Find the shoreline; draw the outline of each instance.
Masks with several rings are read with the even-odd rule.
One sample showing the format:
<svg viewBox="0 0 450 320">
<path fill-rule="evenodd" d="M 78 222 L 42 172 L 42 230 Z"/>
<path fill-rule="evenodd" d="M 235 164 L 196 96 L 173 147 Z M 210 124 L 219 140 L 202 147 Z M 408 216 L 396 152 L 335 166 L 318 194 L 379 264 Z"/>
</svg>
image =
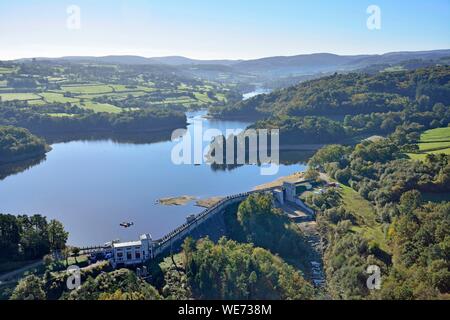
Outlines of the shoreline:
<svg viewBox="0 0 450 320">
<path fill-rule="evenodd" d="M 5 161 L 4 160 L 0 161 L 0 168 L 10 165 L 18 164 L 22 162 L 37 160 L 38 159 L 46 156 L 46 154 L 50 152 L 53 148 L 49 145 L 46 145 L 46 151 L 42 153 L 40 152 L 24 154 L 12 157 Z"/>
</svg>

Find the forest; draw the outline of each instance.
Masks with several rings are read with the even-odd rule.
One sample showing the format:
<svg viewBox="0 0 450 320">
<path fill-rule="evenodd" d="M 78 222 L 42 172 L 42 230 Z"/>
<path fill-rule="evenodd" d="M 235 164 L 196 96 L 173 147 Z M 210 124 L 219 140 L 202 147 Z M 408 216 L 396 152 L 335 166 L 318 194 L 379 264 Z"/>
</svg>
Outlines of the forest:
<svg viewBox="0 0 450 320">
<path fill-rule="evenodd" d="M 63 104 L 50 104 L 44 108 L 64 112 L 70 108 L 71 116 L 53 116 L 41 113 L 44 107 L 18 107 L 16 103 L 0 102 L 0 125 L 16 126 L 26 128 L 36 134 L 54 133 L 56 134 L 75 133 L 80 134 L 92 132 L 129 133 L 141 133 L 163 131 L 169 131 L 186 126 L 186 117 L 183 112 L 175 111 L 157 107 L 157 108 L 129 111 L 118 113 L 107 113 L 103 112 L 99 113 L 88 111 L 75 107 L 69 107 Z"/>
<path fill-rule="evenodd" d="M 442 66 L 438 67 L 429 67 L 412 71 L 382 72 L 375 75 L 356 73 L 335 75 L 302 83 L 296 86 L 263 95 L 231 105 L 210 109 L 211 116 L 221 118 L 257 120 L 250 128 L 263 129 L 280 129 L 280 145 L 291 145 L 333 143 L 350 144 L 372 135 L 385 135 L 393 133 L 399 125 L 414 125 L 416 131 L 446 126 L 450 120 L 450 109 L 447 104 L 450 99 L 450 67 Z"/>
<path fill-rule="evenodd" d="M 248 118 L 252 119 L 256 117 L 264 118 L 277 115 L 300 116 L 316 116 L 353 115 L 402 111 L 404 107 L 424 96 L 429 97 L 428 105 L 432 106 L 437 103 L 447 103 L 450 99 L 450 66 L 443 65 L 424 68 L 411 71 L 381 72 L 374 75 L 360 73 L 336 74 L 315 80 L 307 81 L 291 87 L 277 91 L 267 95 L 263 95 L 231 105 L 213 108 L 211 114 L 219 118 Z"/>
<path fill-rule="evenodd" d="M 273 199 L 271 195 L 260 194 L 251 196 L 239 205 L 229 207 L 224 215 L 226 229 L 225 236 L 215 243 L 208 238 L 204 238 L 197 241 L 190 238 L 186 239 L 182 247 L 182 252 L 175 257 L 177 268 L 171 262 L 171 257 L 166 258 L 162 270 L 151 264 L 150 269 L 154 270 L 155 287 L 160 287 L 163 295 L 170 299 L 235 299 L 246 300 L 265 299 L 274 300 L 278 299 L 297 300 L 314 299 L 317 295 L 316 289 L 305 279 L 305 274 L 309 271 L 306 260 L 312 253 L 304 237 L 296 225 L 289 220 L 285 214 L 273 205 Z M 266 236 L 271 233 L 271 237 Z"/>
<path fill-rule="evenodd" d="M 36 158 L 43 155 L 51 149 L 44 140 L 33 135 L 28 130 L 9 126 L 0 126 L 0 164 L 4 164 L 10 162 L 25 160 L 32 158 Z"/>
<path fill-rule="evenodd" d="M 40 259 L 51 252 L 64 249 L 68 238 L 68 234 L 64 229 L 62 223 L 56 220 L 47 221 L 46 217 L 39 215 L 28 216 L 24 215 L 15 216 L 7 214 L 0 214 L 0 266 L 5 267 L 1 263 L 5 262 L 20 261 L 27 261 Z"/>
<path fill-rule="evenodd" d="M 345 189 L 339 192 L 333 191 L 308 197 L 307 203 L 319 210 L 318 221 L 320 231 L 327 244 L 324 256 L 329 292 L 335 299 L 394 299 L 399 300 L 422 299 L 447 299 L 450 292 L 449 251 L 450 205 L 446 199 L 450 191 L 450 167 L 449 156 L 444 154 L 427 155 L 425 161 L 417 161 L 409 159 L 404 152 L 408 136 L 400 128 L 388 138 L 375 141 L 366 141 L 353 147 L 338 145 L 327 146 L 317 152 L 309 161 L 310 166 L 325 173 L 340 182 Z M 380 290 L 368 291 L 364 279 L 364 273 L 369 265 L 376 265 L 380 267 L 385 280 Z M 365 206 L 373 210 L 373 216 L 367 216 L 362 219 L 359 212 L 343 200 L 343 192 L 353 192 L 367 202 Z"/>
</svg>

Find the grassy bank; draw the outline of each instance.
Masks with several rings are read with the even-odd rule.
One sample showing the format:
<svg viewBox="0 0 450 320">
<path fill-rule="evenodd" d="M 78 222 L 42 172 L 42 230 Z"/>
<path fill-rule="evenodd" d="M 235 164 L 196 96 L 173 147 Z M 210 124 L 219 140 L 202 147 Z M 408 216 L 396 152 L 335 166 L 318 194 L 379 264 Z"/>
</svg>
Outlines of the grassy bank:
<svg viewBox="0 0 450 320">
<path fill-rule="evenodd" d="M 418 153 L 411 153 L 407 155 L 414 160 L 419 160 L 423 161 L 428 154 L 445 154 L 450 155 L 450 126 L 445 128 L 440 128 L 429 130 L 425 132 L 421 135 L 420 142 L 418 143 L 419 151 Z"/>
</svg>

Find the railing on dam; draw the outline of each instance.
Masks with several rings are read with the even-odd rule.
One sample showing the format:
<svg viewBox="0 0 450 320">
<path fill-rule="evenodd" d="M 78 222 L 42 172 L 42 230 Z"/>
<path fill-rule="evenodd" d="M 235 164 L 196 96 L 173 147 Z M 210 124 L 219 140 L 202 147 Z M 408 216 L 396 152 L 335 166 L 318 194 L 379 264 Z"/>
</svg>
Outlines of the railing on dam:
<svg viewBox="0 0 450 320">
<path fill-rule="evenodd" d="M 151 258 L 155 258 L 168 250 L 172 250 L 174 244 L 177 245 L 186 237 L 199 226 L 210 218 L 221 212 L 229 206 L 243 201 L 251 195 L 262 193 L 273 192 L 277 189 L 283 189 L 283 187 L 275 187 L 251 191 L 225 197 L 213 206 L 201 212 L 191 221 L 180 226 L 163 237 L 157 240 L 152 242 L 150 256 Z M 94 246 L 81 248 L 81 252 L 87 254 L 100 252 L 104 253 L 113 250 L 114 241 L 112 243 L 101 246 Z M 314 216 L 314 211 L 299 200 L 299 204 L 309 214 Z"/>
<path fill-rule="evenodd" d="M 281 187 L 274 187 L 270 188 L 252 191 L 226 197 L 217 203 L 213 206 L 205 210 L 196 216 L 194 220 L 184 224 L 179 227 L 166 235 L 160 239 L 155 241 L 156 246 L 154 250 L 158 250 L 158 248 L 163 248 L 175 238 L 177 238 L 192 227 L 197 226 L 208 219 L 210 217 L 222 211 L 226 207 L 230 205 L 243 200 L 249 196 L 253 194 L 263 193 L 267 192 L 271 192 L 276 189 L 278 189 Z"/>
</svg>

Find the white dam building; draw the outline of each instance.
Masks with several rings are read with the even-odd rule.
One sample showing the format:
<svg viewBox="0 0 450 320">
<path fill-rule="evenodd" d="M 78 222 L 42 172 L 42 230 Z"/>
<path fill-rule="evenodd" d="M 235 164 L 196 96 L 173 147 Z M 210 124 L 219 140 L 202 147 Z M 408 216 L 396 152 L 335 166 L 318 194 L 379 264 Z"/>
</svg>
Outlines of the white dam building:
<svg viewBox="0 0 450 320">
<path fill-rule="evenodd" d="M 136 241 L 119 243 L 112 243 L 112 256 L 111 263 L 114 268 L 123 266 L 127 266 L 138 265 L 143 263 L 153 257 L 153 240 L 149 234 L 145 234 L 140 236 L 140 240 Z"/>
</svg>

